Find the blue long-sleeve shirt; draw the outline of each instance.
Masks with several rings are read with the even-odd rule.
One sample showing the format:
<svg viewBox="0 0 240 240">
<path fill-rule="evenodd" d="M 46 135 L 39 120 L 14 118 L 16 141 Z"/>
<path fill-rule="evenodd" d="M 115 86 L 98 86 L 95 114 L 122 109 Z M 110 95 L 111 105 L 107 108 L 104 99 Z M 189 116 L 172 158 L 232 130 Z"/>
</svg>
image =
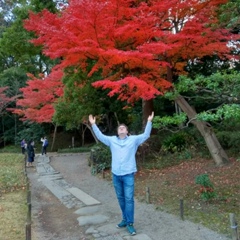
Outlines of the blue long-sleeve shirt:
<svg viewBox="0 0 240 240">
<path fill-rule="evenodd" d="M 127 136 L 123 139 L 118 138 L 120 137 L 114 136 L 107 136 L 103 134 L 102 133 L 99 129 L 96 124 L 92 124 L 92 128 L 97 138 L 100 141 L 104 144 L 110 147 L 112 158 L 112 173 L 116 175 L 121 176 L 132 173 L 134 173 L 137 171 L 135 155 L 137 151 L 138 146 L 148 139 L 150 136 L 151 131 L 152 127 L 152 122 L 148 121 L 146 126 L 145 129 L 144 133 L 137 135 L 133 135 Z"/>
</svg>

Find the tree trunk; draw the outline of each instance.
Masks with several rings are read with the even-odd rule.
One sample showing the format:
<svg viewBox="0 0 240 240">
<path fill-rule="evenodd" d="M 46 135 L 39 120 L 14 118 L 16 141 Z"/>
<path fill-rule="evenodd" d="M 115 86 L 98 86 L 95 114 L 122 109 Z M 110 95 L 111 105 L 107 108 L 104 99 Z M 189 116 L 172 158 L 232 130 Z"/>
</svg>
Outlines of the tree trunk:
<svg viewBox="0 0 240 240">
<path fill-rule="evenodd" d="M 57 125 L 55 125 L 54 131 L 52 144 L 51 147 L 51 152 L 53 150 L 55 142 L 57 130 Z"/>
<path fill-rule="evenodd" d="M 3 131 L 5 131 L 4 126 L 4 116 L 2 113 L 2 134 L 3 138 L 2 136 L 3 145 L 5 148 L 5 137 L 4 136 L 5 132 Z M 0 142 L 1 142 L 1 141 L 0 140 Z"/>
<path fill-rule="evenodd" d="M 142 109 L 143 113 L 142 124 L 142 129 L 144 129 L 146 125 L 149 114 L 150 116 L 154 108 L 153 107 L 153 99 L 150 100 L 142 100 Z"/>
<path fill-rule="evenodd" d="M 82 146 L 86 145 L 85 144 L 85 132 L 87 128 L 88 127 L 84 124 L 82 124 Z"/>
<path fill-rule="evenodd" d="M 94 138 L 96 143 L 100 143 L 99 142 L 94 133 L 91 126 L 92 125 L 86 124 L 86 126 L 91 132 Z"/>
<path fill-rule="evenodd" d="M 223 165 L 228 162 L 229 162 L 229 159 L 226 153 L 220 144 L 215 134 L 210 126 L 208 126 L 206 122 L 202 121 L 194 120 L 195 119 L 197 114 L 196 112 L 188 103 L 182 96 L 178 96 L 175 100 L 175 101 L 186 114 L 191 121 L 197 128 L 200 132 L 203 137 L 210 152 L 212 157 L 218 167 L 219 166 Z"/>
</svg>

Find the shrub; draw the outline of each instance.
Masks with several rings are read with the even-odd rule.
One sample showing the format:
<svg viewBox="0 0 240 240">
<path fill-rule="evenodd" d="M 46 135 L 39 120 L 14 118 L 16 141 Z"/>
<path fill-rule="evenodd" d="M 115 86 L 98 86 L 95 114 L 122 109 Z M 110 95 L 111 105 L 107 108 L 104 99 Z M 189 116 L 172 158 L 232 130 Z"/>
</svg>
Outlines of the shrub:
<svg viewBox="0 0 240 240">
<path fill-rule="evenodd" d="M 195 180 L 195 183 L 201 185 L 200 190 L 199 189 L 200 196 L 202 200 L 208 201 L 216 197 L 216 191 L 215 193 L 213 185 L 209 178 L 208 174 L 201 174 L 203 175 L 198 175 Z"/>
<path fill-rule="evenodd" d="M 180 133 L 176 133 L 169 136 L 163 141 L 162 148 L 163 151 L 168 152 L 174 153 L 175 152 L 179 152 L 185 149 L 185 148 L 187 144 L 187 140 L 188 136 L 187 134 L 183 132 L 178 132 Z"/>
<path fill-rule="evenodd" d="M 19 146 L 9 145 L 1 149 L 0 150 L 1 153 L 21 153 L 20 143 Z"/>
<path fill-rule="evenodd" d="M 234 131 L 230 130 L 232 131 L 221 131 L 216 134 L 217 137 L 219 141 L 223 148 L 228 149 L 233 148 L 231 149 L 236 149 L 237 153 L 238 152 L 240 143 L 240 131 Z"/>
<path fill-rule="evenodd" d="M 91 154 L 89 160 L 89 165 L 91 165 L 91 170 L 92 174 L 96 174 L 100 172 L 105 169 L 109 169 L 111 166 L 111 153 L 109 147 L 106 146 L 102 144 L 97 144 L 96 146 L 91 149 Z"/>
<path fill-rule="evenodd" d="M 88 147 L 80 147 L 76 148 L 72 148 L 60 149 L 59 148 L 57 152 L 60 153 L 77 153 L 90 152 L 91 149 Z"/>
</svg>

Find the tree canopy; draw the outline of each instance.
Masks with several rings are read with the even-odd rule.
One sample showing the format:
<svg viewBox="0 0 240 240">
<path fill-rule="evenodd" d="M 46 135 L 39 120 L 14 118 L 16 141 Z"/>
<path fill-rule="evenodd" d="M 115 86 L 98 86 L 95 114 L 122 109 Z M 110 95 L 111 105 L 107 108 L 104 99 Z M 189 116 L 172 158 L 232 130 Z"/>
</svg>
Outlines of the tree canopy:
<svg viewBox="0 0 240 240">
<path fill-rule="evenodd" d="M 31 41 L 36 45 L 42 45 L 46 55 L 54 59 L 61 58 L 60 67 L 65 68 L 71 66 L 84 69 L 88 66 L 88 59 L 96 61 L 88 75 L 90 76 L 95 72 L 101 70 L 103 80 L 92 85 L 97 87 L 112 88 L 110 95 L 120 93 L 119 98 L 125 100 L 134 101 L 139 98 L 150 99 L 170 88 L 173 79 L 166 75 L 169 67 L 174 75 L 184 74 L 186 65 L 190 62 L 195 63 L 205 56 L 217 56 L 223 59 L 232 58 L 230 45 L 226 43 L 235 37 L 228 30 L 219 28 L 217 7 L 226 2 L 225 0 L 197 1 L 146 1 L 111 0 L 107 2 L 102 0 L 88 1 L 80 1 L 72 0 L 60 15 L 51 13 L 45 9 L 39 14 L 30 13 L 29 19 L 24 23 L 27 30 L 35 32 L 38 38 Z M 115 83 L 108 82 L 115 81 Z"/>
</svg>

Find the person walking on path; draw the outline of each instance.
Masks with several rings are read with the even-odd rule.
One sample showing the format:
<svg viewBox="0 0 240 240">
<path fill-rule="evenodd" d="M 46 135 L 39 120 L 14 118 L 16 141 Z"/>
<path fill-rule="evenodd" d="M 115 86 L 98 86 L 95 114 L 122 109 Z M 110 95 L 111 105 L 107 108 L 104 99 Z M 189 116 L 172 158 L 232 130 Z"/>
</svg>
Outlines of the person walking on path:
<svg viewBox="0 0 240 240">
<path fill-rule="evenodd" d="M 89 121 L 96 136 L 102 143 L 110 147 L 112 158 L 111 167 L 113 184 L 115 189 L 116 194 L 122 214 L 122 221 L 116 226 L 119 228 L 127 227 L 128 232 L 132 235 L 136 235 L 136 231 L 133 225 L 134 223 L 134 176 L 137 171 L 135 155 L 137 151 L 138 146 L 147 140 L 150 136 L 151 131 L 152 127 L 152 122 L 154 115 L 153 111 L 149 117 L 145 128 L 144 133 L 137 135 L 132 135 L 128 136 L 128 127 L 124 124 L 120 124 L 117 129 L 118 136 L 107 136 L 103 134 L 99 129 L 96 124 L 96 119 L 93 115 L 89 115 Z"/>
<path fill-rule="evenodd" d="M 28 157 L 26 166 L 29 167 L 33 167 L 34 158 L 35 158 L 34 142 L 33 140 L 30 140 L 27 145 L 27 149 Z"/>
<path fill-rule="evenodd" d="M 23 154 L 25 154 L 27 144 L 26 143 L 25 139 L 22 139 L 21 144 L 20 142 L 22 153 Z"/>
<path fill-rule="evenodd" d="M 42 146 L 42 155 L 45 154 L 46 156 L 47 152 L 48 142 L 47 137 L 43 137 L 45 138 L 41 138 Z"/>
</svg>

